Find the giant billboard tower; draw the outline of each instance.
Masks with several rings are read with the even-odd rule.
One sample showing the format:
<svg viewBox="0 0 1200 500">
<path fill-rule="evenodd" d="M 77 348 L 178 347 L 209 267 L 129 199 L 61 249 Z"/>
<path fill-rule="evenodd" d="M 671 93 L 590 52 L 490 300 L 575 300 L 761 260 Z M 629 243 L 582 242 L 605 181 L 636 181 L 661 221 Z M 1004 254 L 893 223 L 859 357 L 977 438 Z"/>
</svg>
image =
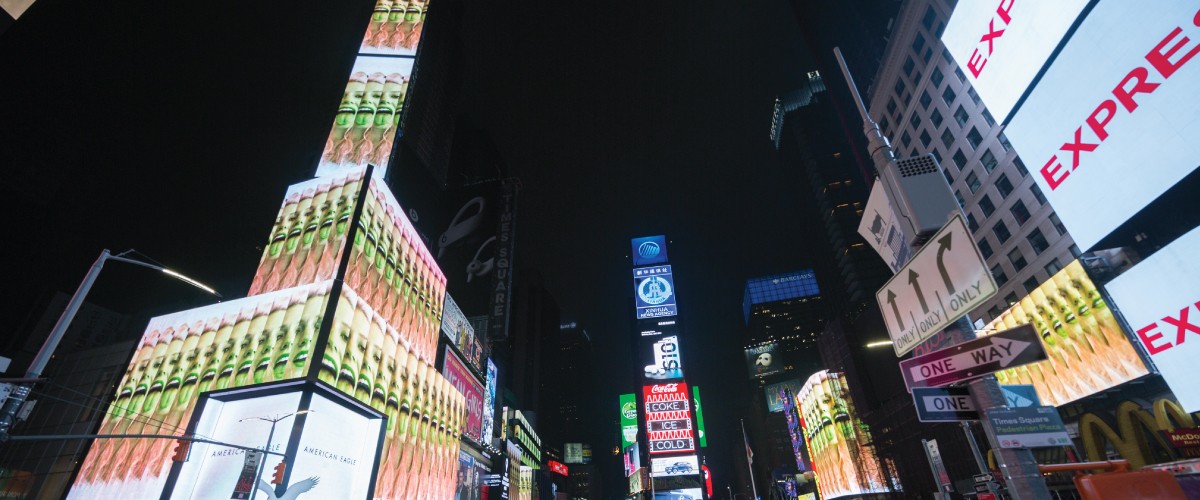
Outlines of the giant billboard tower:
<svg viewBox="0 0 1200 500">
<path fill-rule="evenodd" d="M 315 166 L 315 178 L 288 188 L 247 297 L 152 319 L 110 405 L 99 434 L 182 436 L 187 440 L 118 438 L 96 440 L 70 492 L 69 498 L 275 498 L 305 493 L 315 498 L 446 498 L 453 494 L 460 438 L 467 416 L 465 399 L 434 366 L 447 280 L 384 181 L 401 128 L 405 97 L 428 7 L 426 0 L 380 0 L 373 9 L 329 134 Z"/>
</svg>

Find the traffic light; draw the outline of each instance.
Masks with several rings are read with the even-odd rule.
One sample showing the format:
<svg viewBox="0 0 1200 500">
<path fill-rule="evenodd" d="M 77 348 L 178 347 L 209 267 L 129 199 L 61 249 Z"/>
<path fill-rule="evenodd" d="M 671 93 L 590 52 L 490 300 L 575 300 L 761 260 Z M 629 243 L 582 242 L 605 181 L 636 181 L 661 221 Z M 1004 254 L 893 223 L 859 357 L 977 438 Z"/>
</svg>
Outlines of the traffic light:
<svg viewBox="0 0 1200 500">
<path fill-rule="evenodd" d="M 182 462 L 186 461 L 189 453 L 191 442 L 184 440 L 176 440 L 176 445 L 172 459 L 176 462 Z"/>
<path fill-rule="evenodd" d="M 282 461 L 276 466 L 273 478 L 271 482 L 273 484 L 284 484 L 284 476 L 286 468 L 286 463 Z"/>
</svg>

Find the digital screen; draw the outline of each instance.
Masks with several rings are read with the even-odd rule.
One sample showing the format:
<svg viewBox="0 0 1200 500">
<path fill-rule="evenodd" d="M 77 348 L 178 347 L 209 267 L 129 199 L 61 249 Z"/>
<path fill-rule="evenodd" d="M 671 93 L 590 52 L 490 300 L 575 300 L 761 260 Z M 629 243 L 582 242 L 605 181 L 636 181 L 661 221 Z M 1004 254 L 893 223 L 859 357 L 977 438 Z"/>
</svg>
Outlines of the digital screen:
<svg viewBox="0 0 1200 500">
<path fill-rule="evenodd" d="M 635 238 L 631 240 L 633 267 L 639 267 L 660 264 L 664 264 L 668 262 L 667 246 L 665 236 L 661 235 L 647 237 Z"/>
<path fill-rule="evenodd" d="M 620 417 L 622 437 L 622 448 L 636 444 L 638 427 L 637 416 L 637 406 L 635 394 L 629 393 L 619 395 L 620 411 Z"/>
<path fill-rule="evenodd" d="M 997 121 L 1004 121 L 1086 5 L 1089 0 L 1022 1 L 1001 0 L 988 2 L 962 2 L 956 5 L 942 37 L 943 42 Z"/>
<path fill-rule="evenodd" d="M 571 464 L 583 464 L 583 443 L 564 443 L 564 462 Z"/>
<path fill-rule="evenodd" d="M 1200 229 L 1193 229 L 1114 279 L 1105 286 L 1144 348 L 1186 412 L 1200 412 L 1200 386 L 1197 382 L 1196 362 L 1200 357 L 1200 298 L 1200 268 L 1196 264 L 1196 258 L 1200 253 Z"/>
<path fill-rule="evenodd" d="M 832 373 L 823 370 L 810 376 L 797 396 L 800 408 L 801 424 L 807 441 L 818 488 L 821 498 L 830 499 L 846 496 L 888 492 L 888 487 L 879 469 L 879 462 L 869 445 L 871 439 L 866 427 L 853 410 L 853 406 L 848 397 L 849 391 L 844 374 Z"/>
<path fill-rule="evenodd" d="M 760 378 L 779 373 L 783 373 L 785 364 L 777 343 L 769 343 L 745 349 L 745 358 L 749 373 L 750 378 Z"/>
<path fill-rule="evenodd" d="M 1030 384 L 1034 386 L 1042 402 L 1047 405 L 1058 406 L 1107 389 L 1148 374 L 1147 369 L 1094 284 L 1088 277 L 1079 261 L 1073 261 L 986 326 L 980 334 L 986 335 L 1031 323 L 1041 336 L 1043 345 L 1049 356 L 1048 360 L 998 372 L 996 376 L 1001 384 L 1014 385 Z"/>
<path fill-rule="evenodd" d="M 251 296 L 332 279 L 336 271 L 362 185 L 364 169 L 353 169 L 332 177 L 315 179 L 290 186 L 270 234 L 247 295 Z"/>
<path fill-rule="evenodd" d="M 696 448 L 694 439 L 695 434 L 690 424 L 691 415 L 690 396 L 686 384 L 681 382 L 650 385 L 644 386 L 644 412 L 647 429 L 647 444 L 651 455 L 687 452 L 694 452 Z"/>
<path fill-rule="evenodd" d="M 676 489 L 665 491 L 655 491 L 653 498 L 655 500 L 701 500 L 703 497 L 702 488 L 685 488 L 683 489 Z"/>
<path fill-rule="evenodd" d="M 483 489 L 483 477 L 487 472 L 484 465 L 467 452 L 460 450 L 458 460 L 458 472 L 453 500 L 477 500 Z"/>
<path fill-rule="evenodd" d="M 798 471 L 805 471 L 809 469 L 805 462 L 805 452 L 806 444 L 800 416 L 795 400 L 795 394 L 800 393 L 799 388 L 794 390 L 790 387 L 781 386 L 776 388 L 777 396 L 782 406 L 782 411 L 785 416 L 789 436 L 792 446 L 793 454 Z"/>
<path fill-rule="evenodd" d="M 643 378 L 649 381 L 660 381 L 684 378 L 682 359 L 677 335 L 645 338 L 640 342 L 641 358 L 644 365 Z"/>
<path fill-rule="evenodd" d="M 547 462 L 548 468 L 553 472 L 565 476 L 569 476 L 569 471 L 568 467 L 564 464 L 553 460 L 548 460 Z"/>
<path fill-rule="evenodd" d="M 464 395 L 467 414 L 466 422 L 463 428 L 463 435 L 478 443 L 483 443 L 481 436 L 482 419 L 484 398 L 484 387 L 475 377 L 450 347 L 446 345 L 442 372 L 451 385 Z"/>
<path fill-rule="evenodd" d="M 640 446 L 637 442 L 623 448 L 623 458 L 626 477 L 630 476 L 641 467 L 640 456 Z"/>
<path fill-rule="evenodd" d="M 428 0 L 377 0 L 371 18 L 360 47 L 360 53 L 415 56 L 422 32 L 428 5 Z"/>
<path fill-rule="evenodd" d="M 700 467 L 697 455 L 674 456 L 676 457 L 650 458 L 650 477 L 665 477 L 676 476 L 695 475 L 700 473 Z"/>
<path fill-rule="evenodd" d="M 670 265 L 635 269 L 634 274 L 637 318 L 642 319 L 674 316 L 678 313 L 676 305 L 675 289 Z"/>
<path fill-rule="evenodd" d="M 466 316 L 454 301 L 448 293 L 444 302 L 444 308 L 441 320 L 441 332 L 445 334 L 464 356 L 464 361 L 478 373 L 484 373 L 485 368 L 484 363 L 483 348 L 470 322 Z"/>
<path fill-rule="evenodd" d="M 693 401 L 695 405 L 695 412 L 698 430 L 698 436 L 700 447 L 707 447 L 707 443 L 703 409 L 701 402 L 699 388 L 698 386 L 692 386 L 693 396 Z"/>
<path fill-rule="evenodd" d="M 1200 87 L 1200 32 L 1196 5 L 1185 2 L 1167 2 L 1150 9 L 1136 2 L 1101 1 L 1091 10 L 1004 131 L 1031 170 L 1034 179 L 1080 248 L 1087 250 L 1200 165 L 1200 120 L 1195 120 L 1200 104 L 1195 89 Z"/>
<path fill-rule="evenodd" d="M 353 66 L 316 170 L 316 177 L 327 177 L 348 170 L 374 165 L 373 177 L 383 178 L 387 171 L 394 141 L 398 135 L 405 100 L 413 70 L 414 59 L 410 57 L 359 55 Z"/>
<path fill-rule="evenodd" d="M 794 395 L 799 392 L 802 386 L 802 382 L 798 379 L 792 379 L 786 381 L 768 385 L 764 388 L 768 411 L 771 412 L 779 412 L 784 411 L 784 401 L 780 395 L 782 389 L 790 389 Z"/>
<path fill-rule="evenodd" d="M 484 402 L 483 415 L 481 425 L 481 436 L 488 444 L 494 435 L 494 419 L 496 398 L 498 379 L 498 369 L 494 362 L 489 357 L 486 362 L 487 363 L 486 380 L 486 389 L 484 395 Z"/>
<path fill-rule="evenodd" d="M 100 427 L 99 434 L 174 434 L 188 424 L 201 392 L 303 377 L 309 369 L 309 360 L 321 329 L 332 281 L 229 301 L 151 319 L 124 374 Z M 106 439 L 97 441 L 88 452 L 70 494 L 70 498 L 119 498 L 127 491 L 162 491 L 170 468 L 173 440 Z"/>
</svg>

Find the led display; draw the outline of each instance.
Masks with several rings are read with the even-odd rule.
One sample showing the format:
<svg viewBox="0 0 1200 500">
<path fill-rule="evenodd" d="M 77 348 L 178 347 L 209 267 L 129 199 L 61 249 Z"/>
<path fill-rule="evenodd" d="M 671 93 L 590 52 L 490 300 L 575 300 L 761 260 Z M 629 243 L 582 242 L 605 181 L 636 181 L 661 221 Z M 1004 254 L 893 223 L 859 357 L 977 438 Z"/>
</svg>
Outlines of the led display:
<svg viewBox="0 0 1200 500">
<path fill-rule="evenodd" d="M 674 283 L 670 265 L 645 268 L 634 269 L 635 295 L 637 318 L 642 319 L 674 316 L 678 313 L 676 304 Z"/>
<path fill-rule="evenodd" d="M 1035 180 L 1078 246 L 1086 251 L 1200 165 L 1200 121 L 1195 119 L 1200 105 L 1195 89 L 1200 87 L 1200 63 L 1195 57 L 1200 51 L 1200 19 L 1196 5 L 1186 2 L 1165 2 L 1150 9 L 1136 2 L 1101 1 L 1092 9 L 1008 124 L 1004 132 L 1029 165 Z"/>
<path fill-rule="evenodd" d="M 750 378 L 760 378 L 783 372 L 785 363 L 776 343 L 768 343 L 745 349 L 745 359 L 749 372 Z"/>
<path fill-rule="evenodd" d="M 448 345 L 445 350 L 442 373 L 453 387 L 464 395 L 467 415 L 463 435 L 477 443 L 483 443 L 482 437 L 482 419 L 484 399 L 484 387 L 475 377 Z"/>
<path fill-rule="evenodd" d="M 995 118 L 1004 121 L 1086 5 L 1089 0 L 1058 0 L 1047 2 L 1033 1 L 995 0 L 987 1 L 964 2 L 957 4 L 942 36 L 943 42 Z"/>
<path fill-rule="evenodd" d="M 782 389 L 790 389 L 793 394 L 797 394 L 802 386 L 802 382 L 798 379 L 792 379 L 786 381 L 768 385 L 764 388 L 768 411 L 771 412 L 779 412 L 784 411 L 784 400 L 781 395 Z"/>
<path fill-rule="evenodd" d="M 641 461 L 640 447 L 638 443 L 635 442 L 623 449 L 623 458 L 626 477 L 628 477 L 641 468 Z"/>
<path fill-rule="evenodd" d="M 619 395 L 620 411 L 620 418 L 622 438 L 622 449 L 637 444 L 638 421 L 637 423 L 637 406 L 635 394 L 630 393 Z"/>
<path fill-rule="evenodd" d="M 701 500 L 703 497 L 702 488 L 683 488 L 664 491 L 655 491 L 653 495 L 653 500 Z"/>
<path fill-rule="evenodd" d="M 697 455 L 684 455 L 679 456 L 660 458 L 650 458 L 650 477 L 662 477 L 695 475 L 700 473 L 699 459 Z"/>
<path fill-rule="evenodd" d="M 494 435 L 494 421 L 496 397 L 498 380 L 498 369 L 494 362 L 489 357 L 486 361 L 487 366 L 486 375 L 486 388 L 484 396 L 483 414 L 481 424 L 481 437 L 485 443 L 490 443 L 491 439 Z"/>
<path fill-rule="evenodd" d="M 1047 405 L 1058 406 L 1104 390 L 1148 374 L 1147 370 L 1106 303 L 1078 261 L 1073 261 L 986 326 L 981 333 L 985 335 L 1031 323 L 1041 336 L 1044 347 L 1050 359 L 995 373 L 1000 383 L 1009 385 L 1030 384 L 1034 386 L 1042 402 Z"/>
<path fill-rule="evenodd" d="M 683 378 L 684 374 L 678 335 L 644 338 L 640 341 L 641 358 L 644 365 L 643 378 L 648 381 L 659 381 Z"/>
<path fill-rule="evenodd" d="M 707 447 L 707 443 L 703 409 L 701 402 L 699 390 L 699 386 L 692 386 L 693 397 L 693 401 L 695 405 L 695 413 L 698 432 L 697 436 L 701 447 Z"/>
<path fill-rule="evenodd" d="M 830 499 L 848 496 L 887 492 L 888 488 L 879 469 L 878 461 L 873 450 L 868 444 L 871 440 L 865 426 L 853 411 L 844 374 L 832 373 L 823 370 L 810 376 L 797 396 L 800 408 L 801 422 L 809 448 L 818 488 L 821 498 Z"/>
<path fill-rule="evenodd" d="M 444 300 L 444 308 L 441 320 L 441 332 L 446 335 L 462 354 L 465 362 L 477 372 L 483 374 L 486 368 L 484 364 L 483 347 L 476 335 L 474 329 L 466 316 L 448 293 Z"/>
<path fill-rule="evenodd" d="M 428 6 L 428 0 L 377 0 L 367 29 L 361 42 L 360 53 L 414 56 L 422 34 L 424 22 Z"/>
<path fill-rule="evenodd" d="M 691 421 L 690 395 L 686 383 L 666 383 L 644 386 L 644 411 L 646 426 L 648 451 L 651 455 L 690 452 L 694 452 L 696 448 Z"/>
<path fill-rule="evenodd" d="M 375 166 L 373 177 L 383 178 L 387 171 L 394 141 L 398 135 L 402 113 L 415 59 L 408 57 L 396 57 L 360 55 L 355 61 L 317 167 L 316 177 L 326 177 L 371 164 Z"/>
<path fill-rule="evenodd" d="M 1200 271 L 1196 264 L 1196 258 L 1200 253 L 1200 229 L 1193 229 L 1114 279 L 1105 286 L 1144 348 L 1186 412 L 1200 412 L 1200 384 L 1197 380 L 1196 360 L 1200 358 Z"/>
<path fill-rule="evenodd" d="M 458 462 L 458 475 L 453 500 L 479 500 L 483 487 L 483 476 L 486 472 L 482 463 L 465 451 L 459 451 Z"/>
<path fill-rule="evenodd" d="M 667 246 L 665 236 L 660 235 L 645 237 L 631 239 L 632 257 L 634 267 L 639 267 L 660 264 L 664 264 L 668 262 Z"/>
</svg>

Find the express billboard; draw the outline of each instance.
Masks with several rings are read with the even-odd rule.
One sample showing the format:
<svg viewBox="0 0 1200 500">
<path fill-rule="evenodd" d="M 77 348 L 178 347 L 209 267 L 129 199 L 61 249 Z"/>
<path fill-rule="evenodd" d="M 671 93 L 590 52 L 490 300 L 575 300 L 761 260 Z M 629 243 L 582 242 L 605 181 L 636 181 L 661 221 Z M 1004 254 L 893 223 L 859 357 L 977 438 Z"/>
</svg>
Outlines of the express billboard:
<svg viewBox="0 0 1200 500">
<path fill-rule="evenodd" d="M 1193 59 L 1200 51 L 1200 17 L 1194 4 L 1186 2 L 1158 2 L 1151 9 L 1137 2 L 1099 1 L 1083 20 L 1004 131 L 1019 152 L 1036 171 L 1035 180 L 1080 248 L 1087 250 L 1200 165 L 1200 121 L 1195 119 L 1200 103 L 1194 89 L 1200 87 L 1200 64 Z"/>
<path fill-rule="evenodd" d="M 1048 2 L 1032 2 L 1009 0 L 962 2 L 957 4 L 941 38 L 946 47 L 963 70 L 969 82 L 982 98 L 991 113 L 1000 121 L 1005 120 L 1089 1 L 1085 0 L 1059 0 Z"/>
<path fill-rule="evenodd" d="M 646 426 L 648 451 L 652 455 L 673 453 L 692 452 L 696 450 L 694 434 L 692 427 L 690 397 L 686 382 L 668 383 L 648 385 L 643 386 L 644 415 Z"/>
<path fill-rule="evenodd" d="M 484 407 L 484 387 L 448 345 L 444 350 L 444 358 L 442 372 L 452 387 L 458 390 L 464 396 L 467 414 L 466 422 L 463 428 L 463 435 L 477 443 L 483 443 L 482 437 L 482 419 Z"/>
<path fill-rule="evenodd" d="M 1193 229 L 1114 279 L 1105 286 L 1142 345 L 1186 412 L 1200 412 L 1200 384 L 1197 384 L 1196 360 L 1200 358 L 1200 303 L 1200 268 L 1196 264 L 1196 258 L 1200 253 L 1200 229 Z"/>
<path fill-rule="evenodd" d="M 676 316 L 678 312 L 676 305 L 675 288 L 670 264 L 645 268 L 638 268 L 633 270 L 635 289 L 635 295 L 637 318 L 642 319 Z"/>
<path fill-rule="evenodd" d="M 1149 373 L 1106 303 L 1078 261 L 1073 261 L 987 325 L 982 332 L 984 336 L 1030 323 L 1040 335 L 1049 360 L 1002 371 L 995 373 L 1001 384 L 1033 384 L 1043 404 L 1057 406 L 1111 388 Z"/>
</svg>

